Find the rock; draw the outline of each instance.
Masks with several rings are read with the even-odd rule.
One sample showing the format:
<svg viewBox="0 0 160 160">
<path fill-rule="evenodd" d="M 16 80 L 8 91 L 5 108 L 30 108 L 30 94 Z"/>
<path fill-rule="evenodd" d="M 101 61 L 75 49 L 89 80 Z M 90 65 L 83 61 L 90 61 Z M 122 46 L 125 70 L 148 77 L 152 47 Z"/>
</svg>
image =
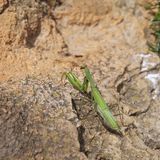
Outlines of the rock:
<svg viewBox="0 0 160 160">
<path fill-rule="evenodd" d="M 1 134 L 0 143 L 0 159 L 56 159 L 86 159 L 85 155 L 79 152 L 80 145 L 79 144 L 77 130 L 75 126 L 68 120 L 63 117 L 68 115 L 63 113 L 68 112 L 72 112 L 70 104 L 65 100 L 65 96 L 60 102 L 61 92 L 57 87 L 52 84 L 52 81 L 46 83 L 42 81 L 30 79 L 26 79 L 27 83 L 21 83 L 17 84 L 19 88 L 18 94 L 11 84 L 10 90 L 6 90 L 5 86 L 1 86 L 0 105 L 1 105 L 0 112 L 0 136 Z"/>
<path fill-rule="evenodd" d="M 160 65 L 159 56 L 147 53 L 146 36 L 145 30 L 148 26 L 148 14 L 143 6 L 146 1 L 106 0 L 101 1 L 93 0 L 84 1 L 70 0 L 47 1 L 15 0 L 10 0 L 8 3 L 0 1 L 0 17 L 1 21 L 0 26 L 0 79 L 0 159 L 25 160 L 36 159 L 40 160 L 73 159 L 87 160 L 97 159 L 132 160 L 160 159 L 159 147 L 160 149 L 159 106 L 160 102 L 159 97 L 159 76 Z M 86 63 L 93 74 L 95 80 L 106 102 L 109 106 L 110 110 L 117 120 L 123 132 L 123 137 L 114 134 L 104 127 L 93 105 L 83 96 L 75 91 L 68 83 L 63 85 L 63 73 L 72 70 L 83 80 L 83 75 L 79 67 Z"/>
<path fill-rule="evenodd" d="M 9 1 L 7 0 L 0 0 L 0 14 L 2 14 L 5 10 L 6 9 L 7 9 L 9 5 Z"/>
</svg>

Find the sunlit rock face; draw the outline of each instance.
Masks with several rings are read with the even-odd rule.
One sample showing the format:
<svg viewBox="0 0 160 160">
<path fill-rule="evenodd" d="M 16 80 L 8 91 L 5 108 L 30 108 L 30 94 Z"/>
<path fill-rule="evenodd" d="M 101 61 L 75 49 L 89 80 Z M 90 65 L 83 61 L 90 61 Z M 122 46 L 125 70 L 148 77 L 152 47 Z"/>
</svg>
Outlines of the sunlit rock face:
<svg viewBox="0 0 160 160">
<path fill-rule="evenodd" d="M 4 1 L 0 0 L 0 92 L 0 159 L 15 160 L 31 160 L 35 159 L 40 160 L 99 160 L 103 159 L 124 160 L 132 160 L 160 159 L 160 155 L 159 151 L 160 145 L 160 121 L 159 117 L 160 109 L 160 94 L 160 61 L 158 56 L 147 52 L 146 38 L 149 34 L 148 29 L 149 25 L 148 18 L 150 17 L 143 4 L 150 1 L 138 0 L 100 0 L 58 0 L 54 1 L 46 0 L 36 0 L 38 1 L 27 0 L 23 1 L 17 0 Z M 84 76 L 79 66 L 87 64 L 92 73 L 101 93 L 121 127 L 124 136 L 120 137 L 112 133 L 105 129 L 93 105 L 85 97 L 78 93 L 67 83 L 63 77 L 63 72 L 73 70 L 82 81 Z"/>
</svg>

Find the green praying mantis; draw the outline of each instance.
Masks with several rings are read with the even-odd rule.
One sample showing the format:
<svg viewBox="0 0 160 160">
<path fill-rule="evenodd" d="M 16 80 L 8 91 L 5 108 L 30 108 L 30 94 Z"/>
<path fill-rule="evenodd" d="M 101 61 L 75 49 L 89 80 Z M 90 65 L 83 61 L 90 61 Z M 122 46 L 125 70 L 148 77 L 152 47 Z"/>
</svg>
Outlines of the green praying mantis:
<svg viewBox="0 0 160 160">
<path fill-rule="evenodd" d="M 111 131 L 118 134 L 122 135 L 122 133 L 119 125 L 117 121 L 110 111 L 108 106 L 105 101 L 101 95 L 101 94 L 96 84 L 90 71 L 87 66 L 83 66 L 85 67 L 81 67 L 84 71 L 85 76 L 84 79 L 83 83 L 79 80 L 77 76 L 72 72 L 69 72 L 65 73 L 66 77 L 72 86 L 81 93 L 88 96 L 89 97 L 88 87 L 90 84 L 91 92 L 91 98 L 93 98 L 95 104 L 95 108 L 97 112 L 100 116 L 103 121 L 103 123 L 107 129 L 108 128 Z"/>
</svg>

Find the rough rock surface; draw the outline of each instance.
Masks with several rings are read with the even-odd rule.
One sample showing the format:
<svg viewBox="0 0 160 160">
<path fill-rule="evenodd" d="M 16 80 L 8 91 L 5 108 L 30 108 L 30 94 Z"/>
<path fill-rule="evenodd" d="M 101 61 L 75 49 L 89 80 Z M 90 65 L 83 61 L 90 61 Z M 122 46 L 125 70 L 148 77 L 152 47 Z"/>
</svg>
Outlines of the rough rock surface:
<svg viewBox="0 0 160 160">
<path fill-rule="evenodd" d="M 148 21 L 149 15 L 143 7 L 147 1 L 141 0 L 104 0 L 100 1 L 96 0 L 83 0 L 79 1 L 75 0 L 39 0 L 35 1 L 31 0 L 0 0 L 0 100 L 0 160 L 74 160 L 156 160 L 160 159 L 160 91 L 160 60 L 158 56 L 151 53 L 147 53 Z M 68 85 L 64 85 L 61 79 L 62 73 L 72 69 L 82 78 L 81 72 L 79 68 L 83 64 L 87 64 L 93 73 L 96 81 L 101 92 L 111 108 L 112 112 L 116 117 L 124 133 L 123 137 L 114 134 L 105 129 L 95 111 L 93 106 L 87 100 Z"/>
</svg>

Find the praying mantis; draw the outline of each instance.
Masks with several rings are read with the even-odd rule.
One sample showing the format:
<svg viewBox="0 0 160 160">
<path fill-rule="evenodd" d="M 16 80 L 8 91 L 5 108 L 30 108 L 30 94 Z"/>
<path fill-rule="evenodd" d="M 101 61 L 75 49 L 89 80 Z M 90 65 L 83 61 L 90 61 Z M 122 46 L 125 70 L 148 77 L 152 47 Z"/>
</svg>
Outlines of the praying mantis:
<svg viewBox="0 0 160 160">
<path fill-rule="evenodd" d="M 91 96 L 91 100 L 92 98 L 95 104 L 95 108 L 97 112 L 100 116 L 106 128 L 107 128 L 111 131 L 120 135 L 122 135 L 122 133 L 119 125 L 117 121 L 110 111 L 108 106 L 105 101 L 101 95 L 101 94 L 93 78 L 92 74 L 87 66 L 84 66 L 80 68 L 83 69 L 85 77 L 83 83 L 79 80 L 77 76 L 72 72 L 67 72 L 65 73 L 66 77 L 72 86 L 81 93 L 88 96 L 89 97 L 88 87 L 90 84 Z"/>
</svg>

